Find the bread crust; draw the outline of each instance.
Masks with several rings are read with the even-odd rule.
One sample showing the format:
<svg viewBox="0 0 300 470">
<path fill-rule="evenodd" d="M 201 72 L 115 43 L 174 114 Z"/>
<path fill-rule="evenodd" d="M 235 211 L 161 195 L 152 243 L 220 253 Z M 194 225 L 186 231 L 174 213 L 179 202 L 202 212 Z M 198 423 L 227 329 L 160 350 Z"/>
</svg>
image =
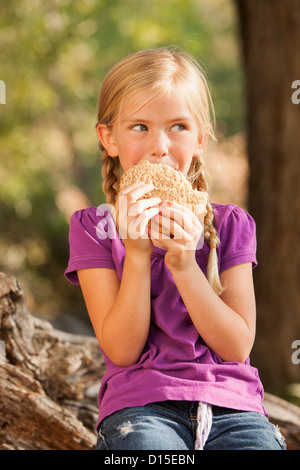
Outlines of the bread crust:
<svg viewBox="0 0 300 470">
<path fill-rule="evenodd" d="M 147 161 L 142 161 L 132 167 L 123 174 L 120 181 L 120 185 L 119 189 L 122 190 L 135 183 L 141 181 L 148 183 L 152 182 L 155 188 L 140 199 L 159 197 L 162 201 L 167 200 L 175 202 L 191 210 L 197 216 L 206 214 L 206 207 L 208 200 L 208 195 L 206 192 L 193 189 L 191 184 L 188 182 L 183 173 L 167 165 L 159 163 L 153 164 Z"/>
</svg>

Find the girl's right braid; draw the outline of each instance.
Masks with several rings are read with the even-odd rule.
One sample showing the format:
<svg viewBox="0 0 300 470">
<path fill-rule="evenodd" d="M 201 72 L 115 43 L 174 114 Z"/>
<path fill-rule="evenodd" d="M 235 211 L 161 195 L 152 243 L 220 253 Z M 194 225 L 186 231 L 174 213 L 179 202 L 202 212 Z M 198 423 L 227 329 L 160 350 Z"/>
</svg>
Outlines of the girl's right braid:
<svg viewBox="0 0 300 470">
<path fill-rule="evenodd" d="M 116 201 L 119 188 L 120 174 L 120 162 L 118 157 L 113 158 L 108 155 L 106 149 L 102 153 L 102 172 L 103 180 L 102 187 L 103 191 L 106 196 L 107 203 L 114 205 Z"/>
</svg>

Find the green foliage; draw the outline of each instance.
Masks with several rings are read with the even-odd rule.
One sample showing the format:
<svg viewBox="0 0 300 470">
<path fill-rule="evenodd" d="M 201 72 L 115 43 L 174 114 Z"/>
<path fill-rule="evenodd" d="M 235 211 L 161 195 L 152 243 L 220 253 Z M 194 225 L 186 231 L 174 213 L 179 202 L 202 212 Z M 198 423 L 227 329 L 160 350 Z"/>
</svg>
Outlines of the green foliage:
<svg viewBox="0 0 300 470">
<path fill-rule="evenodd" d="M 87 203 L 98 205 L 104 201 L 101 191 L 99 155 L 95 130 L 97 96 L 105 73 L 121 57 L 141 48 L 176 45 L 193 54 L 204 64 L 212 89 L 220 131 L 232 135 L 243 128 L 242 74 L 240 70 L 234 6 L 227 0 L 92 0 L 12 0 L 0 3 L 0 79 L 6 83 L 6 105 L 0 105 L 0 269 L 13 274 L 19 278 L 28 292 L 33 292 L 32 305 L 35 310 L 49 314 L 73 309 L 80 293 L 64 280 L 63 274 L 68 258 L 68 224 L 71 210 Z M 70 200 L 75 193 L 77 198 Z"/>
</svg>

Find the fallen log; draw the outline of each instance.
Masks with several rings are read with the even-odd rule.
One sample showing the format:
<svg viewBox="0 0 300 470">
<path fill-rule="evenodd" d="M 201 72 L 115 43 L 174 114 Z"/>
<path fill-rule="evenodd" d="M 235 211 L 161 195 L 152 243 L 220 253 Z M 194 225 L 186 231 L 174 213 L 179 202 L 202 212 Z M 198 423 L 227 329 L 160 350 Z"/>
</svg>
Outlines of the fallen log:
<svg viewBox="0 0 300 470">
<path fill-rule="evenodd" d="M 270 421 L 274 424 L 280 428 L 280 430 L 285 438 L 289 450 L 300 450 L 300 407 L 297 406 L 283 399 L 268 393 L 265 393 L 264 404 L 268 412 Z"/>
<path fill-rule="evenodd" d="M 81 450 L 94 448 L 95 439 L 94 434 L 84 426 L 82 422 L 71 412 L 48 397 L 37 380 L 25 373 L 20 368 L 10 364 L 3 364 L 0 370 L 0 389 L 1 399 L 0 412 L 1 416 L 0 421 L 0 449 L 15 450 L 48 450 L 52 449 L 63 450 L 70 450 L 74 449 Z"/>
<path fill-rule="evenodd" d="M 95 430 L 98 413 L 98 392 L 102 377 L 105 371 L 105 364 L 96 339 L 92 337 L 68 333 L 55 329 L 48 321 L 39 319 L 30 314 L 27 308 L 25 294 L 14 277 L 0 272 L 0 342 L 0 416 L 0 450 L 95 450 L 96 438 Z M 284 400 L 266 393 L 264 402 L 272 422 L 278 425 L 286 440 L 289 449 L 300 450 L 300 408 Z"/>
<path fill-rule="evenodd" d="M 96 441 L 95 429 L 98 413 L 97 398 L 99 386 L 105 369 L 105 365 L 96 338 L 70 334 L 54 329 L 48 321 L 39 319 L 30 314 L 26 306 L 25 294 L 14 277 L 0 273 L 0 338 L 2 346 L 2 358 L 0 366 L 0 449 L 94 449 Z"/>
</svg>

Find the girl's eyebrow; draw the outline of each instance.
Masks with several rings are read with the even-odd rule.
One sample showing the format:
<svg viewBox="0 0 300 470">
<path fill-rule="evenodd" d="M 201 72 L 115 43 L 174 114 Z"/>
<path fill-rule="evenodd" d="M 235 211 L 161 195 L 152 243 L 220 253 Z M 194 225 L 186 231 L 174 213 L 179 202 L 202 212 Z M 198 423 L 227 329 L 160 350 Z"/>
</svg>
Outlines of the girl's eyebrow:
<svg viewBox="0 0 300 470">
<path fill-rule="evenodd" d="M 123 119 L 123 122 L 130 123 L 143 123 L 148 124 L 152 122 L 153 122 L 153 120 L 143 119 L 143 117 L 141 116 L 135 116 L 137 117 L 129 118 L 131 117 Z M 184 122 L 191 121 L 191 117 L 187 116 L 181 116 L 177 117 L 167 120 L 166 123 Z"/>
<path fill-rule="evenodd" d="M 136 123 L 138 122 L 149 123 L 150 121 L 146 119 L 144 119 L 141 117 L 135 117 L 137 118 L 133 117 L 135 118 L 125 118 L 124 117 L 123 122 L 130 123 Z"/>
</svg>

